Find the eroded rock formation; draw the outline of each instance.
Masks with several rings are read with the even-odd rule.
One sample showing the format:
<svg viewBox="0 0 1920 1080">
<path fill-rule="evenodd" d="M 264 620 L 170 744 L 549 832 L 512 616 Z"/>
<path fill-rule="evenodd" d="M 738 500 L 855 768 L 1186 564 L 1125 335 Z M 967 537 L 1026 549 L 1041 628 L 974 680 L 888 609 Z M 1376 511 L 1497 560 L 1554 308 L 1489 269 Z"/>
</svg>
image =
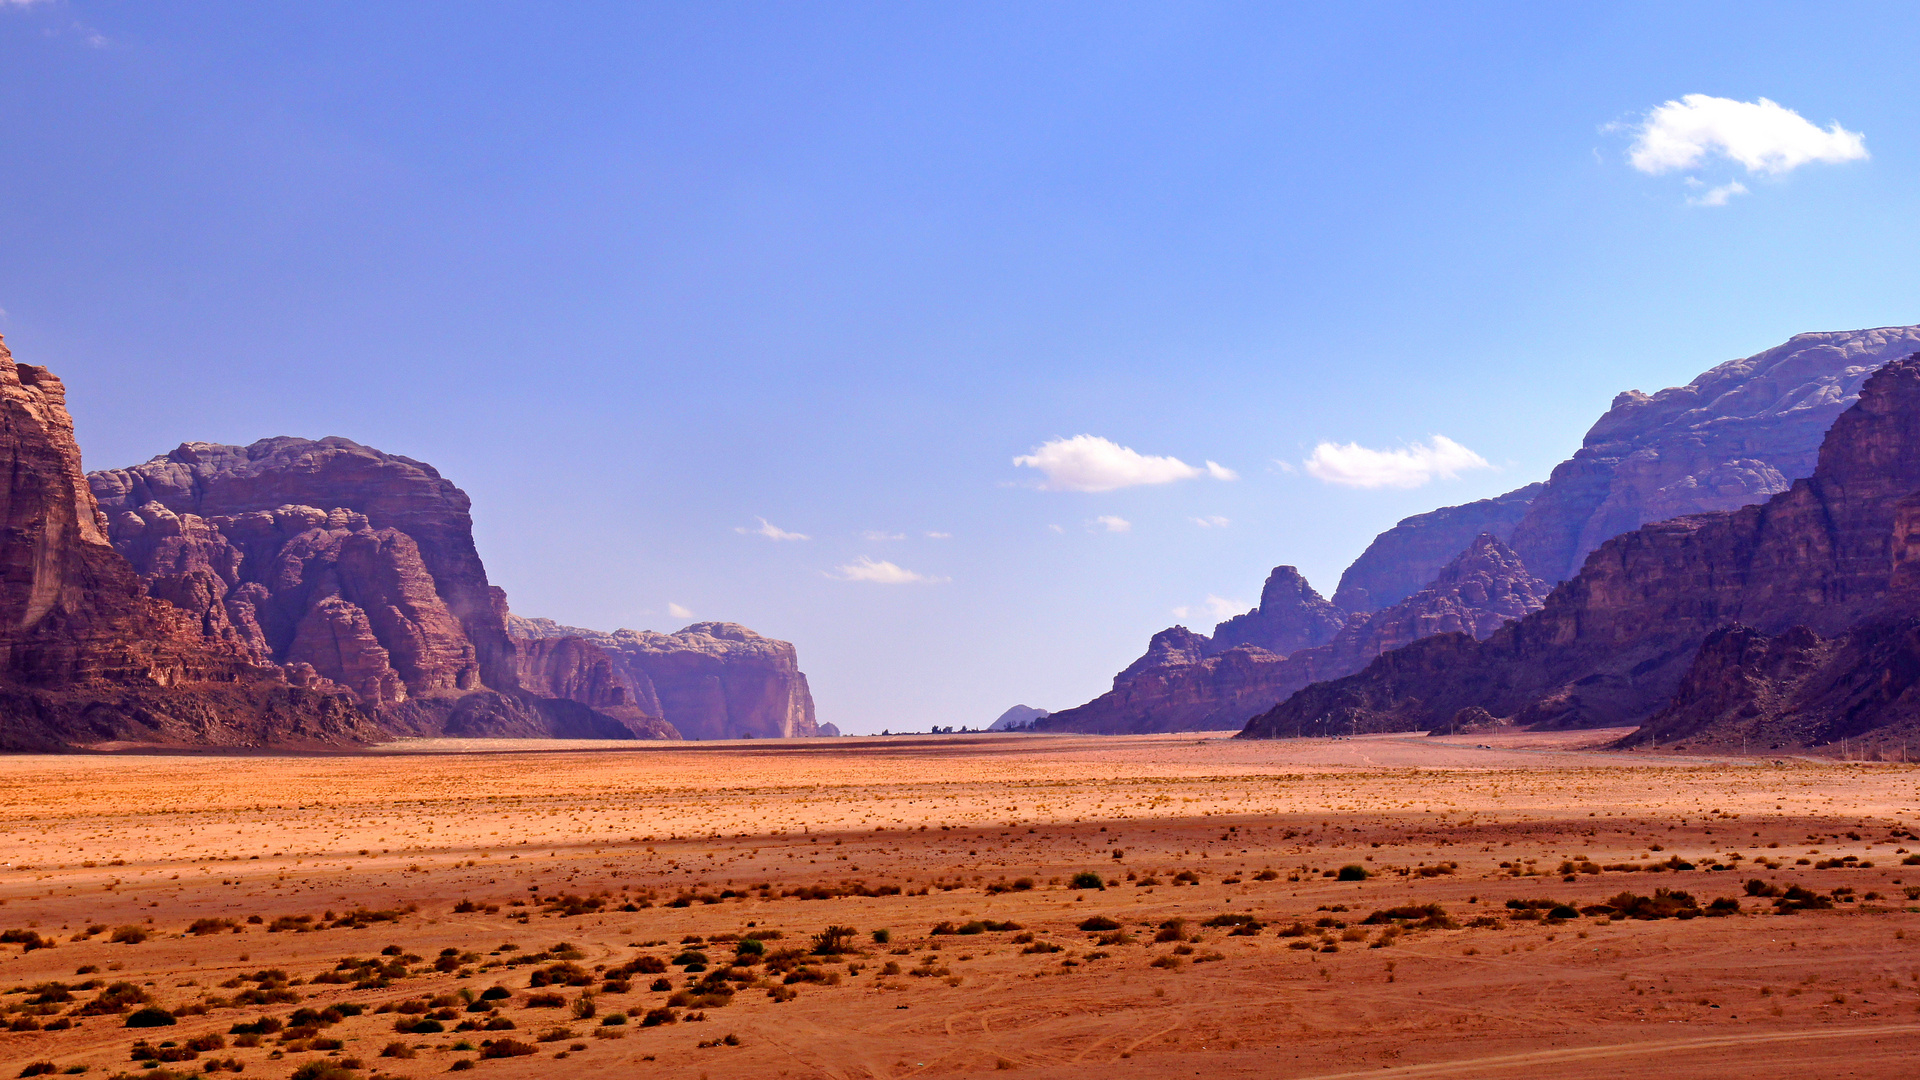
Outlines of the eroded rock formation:
<svg viewBox="0 0 1920 1080">
<path fill-rule="evenodd" d="M 1433 729 L 1469 707 L 1526 727 L 1580 727 L 1637 724 L 1673 705 L 1663 724 L 1696 729 L 1752 704 L 1760 716 L 1768 707 L 1739 699 L 1728 671 L 1750 668 L 1754 678 L 1778 684 L 1775 702 L 1847 681 L 1822 658 L 1828 653 L 1897 656 L 1897 634 L 1872 630 L 1920 614 L 1920 359 L 1920 354 L 1885 365 L 1866 380 L 1857 402 L 1836 419 L 1822 442 L 1812 474 L 1761 504 L 1655 523 L 1608 540 L 1592 553 L 1581 572 L 1555 590 L 1541 610 L 1479 642 L 1463 634 L 1438 635 L 1384 655 L 1356 675 L 1307 688 L 1247 725 L 1248 737 Z M 1742 635 L 1715 634 L 1739 625 Z M 1830 648 L 1821 638 L 1845 638 Z"/>
<path fill-rule="evenodd" d="M 0 459 L 7 482 L 0 490 L 0 728 L 0 749 L 49 749 L 106 741 L 342 745 L 379 737 L 355 704 L 303 668 L 288 674 L 262 663 L 243 644 L 205 638 L 195 620 L 170 604 L 150 597 L 135 570 L 111 545 L 83 473 L 63 385 L 45 369 L 18 363 L 0 341 Z"/>
<path fill-rule="evenodd" d="M 809 737 L 819 733 L 806 676 L 798 668 L 796 651 L 790 643 L 766 638 L 745 627 L 725 622 L 699 622 L 672 634 L 623 629 L 610 633 L 565 626 L 551 620 L 508 616 L 514 638 L 524 641 L 578 640 L 602 650 L 637 701 L 657 700 L 661 716 L 688 739 L 772 738 Z"/>
</svg>

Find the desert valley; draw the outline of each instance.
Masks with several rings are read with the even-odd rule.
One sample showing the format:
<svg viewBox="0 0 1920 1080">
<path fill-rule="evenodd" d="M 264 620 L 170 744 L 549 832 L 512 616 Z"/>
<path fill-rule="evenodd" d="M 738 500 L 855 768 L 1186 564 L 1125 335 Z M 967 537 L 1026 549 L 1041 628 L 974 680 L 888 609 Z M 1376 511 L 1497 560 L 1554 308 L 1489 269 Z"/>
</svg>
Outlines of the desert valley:
<svg viewBox="0 0 1920 1080">
<path fill-rule="evenodd" d="M 0 0 L 0 817 L 0 1078 L 331 1080 L 572 1077 L 859 1080 L 968 1076 L 1469 1080 L 1900 1078 L 1920 1075 L 1920 325 L 1912 324 L 1916 106 L 1906 56 L 1920 21 L 1896 6 L 1521 5 L 517 3 L 299 6 Z"/>
</svg>

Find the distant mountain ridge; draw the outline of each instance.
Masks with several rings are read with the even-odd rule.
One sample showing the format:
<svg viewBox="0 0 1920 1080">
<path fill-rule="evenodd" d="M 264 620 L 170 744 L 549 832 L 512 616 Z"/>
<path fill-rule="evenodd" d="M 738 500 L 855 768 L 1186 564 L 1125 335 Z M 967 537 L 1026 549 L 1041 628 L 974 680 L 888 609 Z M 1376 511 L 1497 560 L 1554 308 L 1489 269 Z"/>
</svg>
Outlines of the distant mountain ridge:
<svg viewBox="0 0 1920 1080">
<path fill-rule="evenodd" d="M 1911 733 L 1920 713 L 1920 531 L 1920 353 L 1884 365 L 1865 380 L 1859 400 L 1836 419 L 1822 443 L 1812 475 L 1760 504 L 1657 522 L 1610 539 L 1589 556 L 1579 574 L 1555 589 L 1541 609 L 1478 642 L 1461 634 L 1430 637 L 1380 657 L 1358 674 L 1308 687 L 1249 723 L 1242 735 L 1260 737 L 1446 728 L 1468 713 L 1473 723 L 1555 728 L 1645 724 L 1640 738 L 1747 738 L 1768 746 L 1807 745 L 1846 735 Z"/>
<path fill-rule="evenodd" d="M 1276 567 L 1254 612 L 1221 622 L 1211 637 L 1178 627 L 1156 634 L 1147 652 L 1117 676 L 1113 690 L 1078 708 L 1056 712 L 1041 725 L 1057 730 L 1115 732 L 1234 728 L 1310 683 L 1351 674 L 1375 656 L 1356 646 L 1326 650 L 1351 625 L 1418 595 L 1483 535 L 1501 543 L 1504 565 L 1493 573 L 1515 587 L 1483 606 L 1469 591 L 1448 599 L 1449 617 L 1481 626 L 1526 614 L 1591 551 L 1611 537 L 1665 517 L 1745 506 L 1787 489 L 1792 478 L 1810 474 L 1823 433 L 1856 398 L 1868 375 L 1885 362 L 1920 349 L 1920 326 L 1798 335 L 1774 349 L 1716 366 L 1685 385 L 1651 394 L 1625 391 L 1591 428 L 1579 452 L 1555 468 L 1550 478 L 1500 496 L 1409 517 L 1379 535 L 1344 573 L 1332 602 L 1323 599 L 1290 567 Z M 1440 621 L 1401 623 L 1399 633 L 1425 634 Z M 1367 637 L 1376 648 L 1395 637 L 1383 626 Z"/>
</svg>

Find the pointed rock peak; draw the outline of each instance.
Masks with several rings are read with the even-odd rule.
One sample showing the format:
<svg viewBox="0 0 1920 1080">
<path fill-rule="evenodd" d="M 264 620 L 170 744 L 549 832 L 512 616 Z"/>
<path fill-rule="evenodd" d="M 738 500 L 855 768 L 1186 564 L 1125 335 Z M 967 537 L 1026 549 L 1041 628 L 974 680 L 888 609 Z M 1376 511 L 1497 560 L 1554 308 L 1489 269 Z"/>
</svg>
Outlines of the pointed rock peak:
<svg viewBox="0 0 1920 1080">
<path fill-rule="evenodd" d="M 1520 557 L 1512 548 L 1492 534 L 1482 532 L 1436 576 L 1436 584 L 1455 581 L 1471 573 L 1492 571 L 1504 576 L 1522 576 L 1533 578 Z"/>
<path fill-rule="evenodd" d="M 1145 654 L 1114 678 L 1116 685 L 1147 669 L 1193 664 L 1207 656 L 1210 639 L 1183 626 L 1177 625 L 1155 633 Z"/>
<path fill-rule="evenodd" d="M 1821 445 L 1815 479 L 1868 490 L 1903 491 L 1920 488 L 1920 353 L 1887 363 L 1865 380 L 1858 401 L 1835 421 Z"/>
<path fill-rule="evenodd" d="M 1273 568 L 1263 587 L 1260 602 L 1261 611 L 1267 610 L 1281 606 L 1317 606 L 1327 602 L 1293 565 L 1283 565 Z"/>
</svg>

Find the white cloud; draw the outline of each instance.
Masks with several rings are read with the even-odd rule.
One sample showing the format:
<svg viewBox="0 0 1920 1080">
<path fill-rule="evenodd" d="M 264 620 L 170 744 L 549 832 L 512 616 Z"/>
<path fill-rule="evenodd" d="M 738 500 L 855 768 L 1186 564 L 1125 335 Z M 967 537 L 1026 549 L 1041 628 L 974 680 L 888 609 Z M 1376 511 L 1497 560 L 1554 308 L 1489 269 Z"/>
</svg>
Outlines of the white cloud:
<svg viewBox="0 0 1920 1080">
<path fill-rule="evenodd" d="M 758 518 L 760 524 L 759 528 L 736 527 L 735 531 L 742 534 L 763 536 L 775 541 L 804 541 L 810 539 L 807 535 L 787 531 L 772 524 L 764 518 Z"/>
<path fill-rule="evenodd" d="M 1835 163 L 1869 158 L 1862 133 L 1846 130 L 1836 121 L 1823 130 L 1796 113 L 1766 98 L 1746 102 L 1700 94 L 1689 94 L 1654 108 L 1634 130 L 1636 137 L 1628 152 L 1632 167 L 1651 175 L 1695 168 L 1706 158 L 1717 154 L 1740 164 L 1750 173 L 1780 175 L 1809 163 Z"/>
<path fill-rule="evenodd" d="M 667 612 L 671 617 L 681 619 L 692 618 L 694 613 L 681 605 L 670 601 L 667 605 Z"/>
<path fill-rule="evenodd" d="M 862 534 L 863 539 L 870 541 L 893 541 L 904 540 L 907 536 L 903 533 L 893 533 L 877 530 L 868 530 Z"/>
<path fill-rule="evenodd" d="M 1736 180 L 1706 190 L 1700 194 L 1688 197 L 1687 201 L 1689 205 L 1702 206 L 1725 206 L 1733 196 L 1747 194 L 1749 189 Z M 1695 182 L 1688 186 L 1702 187 L 1706 185 Z"/>
<path fill-rule="evenodd" d="M 1064 534 L 1065 528 L 1057 524 L 1049 524 L 1047 527 L 1049 531 L 1059 534 Z"/>
<path fill-rule="evenodd" d="M 1211 516 L 1190 518 L 1196 525 L 1202 528 L 1227 528 L 1230 524 L 1230 519 L 1223 516 L 1215 515 Z"/>
<path fill-rule="evenodd" d="M 888 561 L 877 561 L 863 555 L 855 563 L 839 566 L 831 576 L 848 581 L 860 581 L 892 585 L 914 583 L 939 583 L 950 579 L 926 576 L 906 569 Z"/>
<path fill-rule="evenodd" d="M 1415 442 L 1399 450 L 1375 450 L 1356 444 L 1319 443 L 1303 465 L 1306 472 L 1322 481 L 1342 486 L 1362 488 L 1394 487 L 1411 488 L 1423 485 L 1436 478 L 1454 479 L 1461 471 L 1492 467 L 1480 455 L 1444 436 L 1434 435 L 1427 445 Z"/>
<path fill-rule="evenodd" d="M 1133 486 L 1162 484 L 1209 475 L 1221 480 L 1233 480 L 1237 474 L 1209 460 L 1203 470 L 1175 458 L 1145 455 L 1101 437 L 1083 434 L 1071 438 L 1050 440 L 1026 455 L 1013 458 L 1014 465 L 1035 468 L 1045 474 L 1043 490 L 1102 492 Z"/>
<path fill-rule="evenodd" d="M 1173 608 L 1172 612 L 1176 618 L 1184 619 L 1197 615 L 1202 615 L 1216 622 L 1232 617 L 1250 610 L 1253 605 L 1245 602 L 1220 597 L 1216 595 L 1209 594 L 1204 604 L 1196 606 L 1182 606 Z"/>
<path fill-rule="evenodd" d="M 936 531 L 926 531 L 923 536 L 930 539 L 945 539 L 952 538 L 952 534 L 948 532 Z"/>
<path fill-rule="evenodd" d="M 1132 531 L 1132 524 L 1125 519 L 1114 515 L 1100 515 L 1088 524 L 1102 526 L 1108 533 L 1123 533 Z"/>
</svg>

